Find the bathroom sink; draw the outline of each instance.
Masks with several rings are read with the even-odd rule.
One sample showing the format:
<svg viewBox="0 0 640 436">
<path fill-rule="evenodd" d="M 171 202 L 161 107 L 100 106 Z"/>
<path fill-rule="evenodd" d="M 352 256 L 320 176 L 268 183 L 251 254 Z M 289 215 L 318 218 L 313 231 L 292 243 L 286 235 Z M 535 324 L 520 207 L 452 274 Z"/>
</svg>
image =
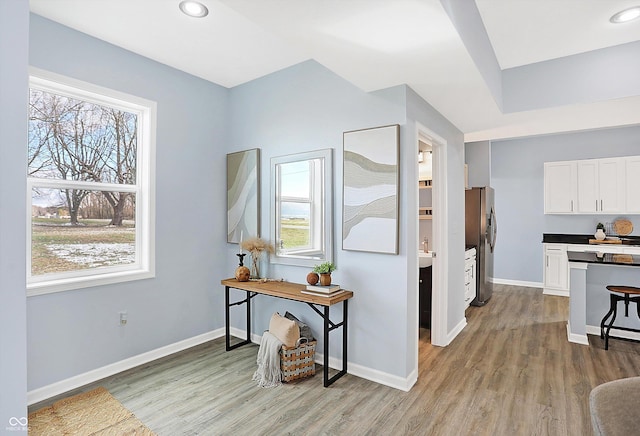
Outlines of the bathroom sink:
<svg viewBox="0 0 640 436">
<path fill-rule="evenodd" d="M 420 252 L 418 253 L 419 257 L 419 267 L 422 268 L 428 267 L 432 265 L 432 252 L 424 253 L 425 252 Z"/>
</svg>

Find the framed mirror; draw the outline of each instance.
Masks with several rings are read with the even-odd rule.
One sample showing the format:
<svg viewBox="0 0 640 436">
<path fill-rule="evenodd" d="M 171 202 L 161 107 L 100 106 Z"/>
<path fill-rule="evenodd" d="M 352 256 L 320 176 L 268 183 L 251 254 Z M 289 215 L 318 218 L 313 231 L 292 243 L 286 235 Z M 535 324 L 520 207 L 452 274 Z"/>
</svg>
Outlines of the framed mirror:
<svg viewBox="0 0 640 436">
<path fill-rule="evenodd" d="M 320 262 L 333 261 L 333 149 L 325 149 L 316 151 L 271 158 L 271 239 L 274 243 L 275 253 L 271 257 L 272 263 L 312 267 Z"/>
</svg>

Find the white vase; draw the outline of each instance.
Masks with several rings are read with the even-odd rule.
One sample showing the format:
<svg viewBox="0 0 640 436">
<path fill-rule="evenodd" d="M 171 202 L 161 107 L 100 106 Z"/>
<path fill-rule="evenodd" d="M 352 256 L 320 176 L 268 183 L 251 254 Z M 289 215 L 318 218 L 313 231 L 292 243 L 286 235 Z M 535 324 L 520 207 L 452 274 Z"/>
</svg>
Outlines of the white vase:
<svg viewBox="0 0 640 436">
<path fill-rule="evenodd" d="M 600 240 L 598 241 L 604 240 L 606 236 L 603 230 L 604 229 L 597 229 L 597 230 L 594 236 L 595 236 L 596 240 Z"/>
</svg>

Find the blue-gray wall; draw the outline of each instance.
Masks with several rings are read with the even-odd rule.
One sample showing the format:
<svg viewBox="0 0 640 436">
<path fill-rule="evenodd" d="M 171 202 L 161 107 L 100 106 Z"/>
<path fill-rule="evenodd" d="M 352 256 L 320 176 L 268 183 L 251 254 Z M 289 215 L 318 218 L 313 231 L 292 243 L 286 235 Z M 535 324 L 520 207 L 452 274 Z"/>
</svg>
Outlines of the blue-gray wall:
<svg viewBox="0 0 640 436">
<path fill-rule="evenodd" d="M 593 234 L 597 223 L 615 220 L 619 216 L 603 215 L 543 215 L 543 162 L 640 155 L 640 125 L 588 131 L 497 141 L 491 143 L 491 185 L 495 188 L 498 223 L 498 238 L 495 253 L 495 279 L 535 282 L 541 283 L 543 279 L 543 259 L 541 242 L 543 233 L 564 233 Z M 634 224 L 634 235 L 640 235 L 640 217 L 633 215 L 628 217 Z"/>
<path fill-rule="evenodd" d="M 469 187 L 474 187 L 491 186 L 491 141 L 478 141 L 478 142 L 465 143 L 465 161 L 468 165 L 468 181 Z"/>
<path fill-rule="evenodd" d="M 334 148 L 334 215 L 335 259 L 338 267 L 333 280 L 357 292 L 350 304 L 349 361 L 352 366 L 370 374 L 379 373 L 401 386 L 416 371 L 417 357 L 417 218 L 417 122 L 447 140 L 447 167 L 444 175 L 450 185 L 446 203 L 450 209 L 448 282 L 447 333 L 464 322 L 462 294 L 464 234 L 462 180 L 463 134 L 405 85 L 368 94 L 311 60 L 228 90 L 75 31 L 32 14 L 29 62 L 32 66 L 156 101 L 158 105 L 156 165 L 156 279 L 30 297 L 27 304 L 29 390 L 36 389 L 224 326 L 221 278 L 232 276 L 237 246 L 226 243 L 225 153 L 257 147 L 261 149 L 262 236 L 269 238 L 271 223 L 269 217 L 270 158 L 277 156 L 325 148 Z M 399 256 L 341 250 L 342 194 L 342 132 L 396 123 L 401 125 Z M 290 310 L 309 322 L 318 336 L 322 330 L 320 318 L 305 305 L 257 296 L 253 313 L 254 334 L 266 329 L 271 312 Z M 308 270 L 304 268 L 270 265 L 269 276 L 302 282 Z M 119 327 L 118 311 L 128 311 L 128 325 Z M 331 356 L 340 356 L 340 343 L 333 342 Z M 234 326 L 243 329 L 243 316 L 234 317 Z M 341 318 L 339 307 L 333 316 Z"/>
<path fill-rule="evenodd" d="M 261 196 L 263 200 L 261 219 L 262 234 L 266 239 L 271 236 L 270 203 L 270 161 L 272 157 L 328 148 L 334 149 L 334 261 L 338 268 L 332 275 L 333 281 L 355 291 L 355 297 L 350 303 L 349 317 L 350 333 L 349 360 L 354 363 L 403 376 L 405 356 L 399 353 L 394 356 L 376 354 L 375 360 L 370 358 L 375 349 L 394 349 L 405 342 L 403 330 L 406 313 L 403 292 L 405 287 L 394 279 L 394 272 L 402 269 L 406 259 L 398 256 L 341 251 L 342 195 L 342 135 L 344 131 L 397 123 L 404 124 L 404 96 L 401 89 L 382 97 L 363 92 L 314 61 L 308 61 L 231 89 L 231 151 L 260 147 L 261 151 Z M 258 333 L 268 328 L 268 322 L 272 312 L 290 310 L 310 325 L 319 341 L 318 350 L 322 350 L 322 323 L 320 317 L 304 305 L 266 297 L 259 297 L 254 300 L 254 331 Z M 271 265 L 269 275 L 303 283 L 309 270 L 305 268 Z M 333 356 L 340 356 L 340 339 L 335 332 L 331 348 Z M 232 253 L 236 247 L 229 246 L 227 259 L 228 270 L 232 269 L 235 260 Z M 332 308 L 336 319 L 341 319 L 341 308 Z"/>
<path fill-rule="evenodd" d="M 210 331 L 223 325 L 223 301 L 219 286 L 219 279 L 228 275 L 224 248 L 226 239 L 226 216 L 221 211 L 226 203 L 225 158 L 228 139 L 227 114 L 229 91 L 224 88 L 181 72 L 32 14 L 31 18 L 29 62 L 32 66 L 152 100 L 157 102 L 156 185 L 156 278 L 32 297 L 28 297 L 28 386 L 31 390 L 170 344 Z M 119 327 L 118 311 L 128 311 L 128 324 Z"/>
<path fill-rule="evenodd" d="M 26 208 L 26 187 L 24 183 L 26 164 L 25 144 L 27 140 L 27 110 L 26 97 L 28 93 L 27 67 L 28 53 L 29 9 L 28 2 L 23 0 L 2 0 L 0 6 L 0 243 L 0 434 L 16 433 L 14 427 L 22 433 L 22 427 L 13 425 L 12 417 L 21 420 L 27 416 L 26 398 L 27 382 L 26 315 L 25 279 L 26 257 L 24 215 Z"/>
<path fill-rule="evenodd" d="M 263 236 L 269 237 L 271 223 L 269 216 L 270 159 L 277 156 L 326 148 L 334 148 L 334 217 L 335 259 L 338 269 L 333 275 L 334 281 L 356 292 L 349 309 L 349 363 L 403 378 L 415 369 L 417 334 L 417 258 L 406 254 L 417 252 L 417 151 L 416 120 L 449 141 L 447 177 L 450 195 L 449 204 L 453 211 L 450 263 L 448 331 L 454 328 L 464 317 L 462 292 L 464 233 L 458 230 L 464 226 L 462 219 L 462 158 L 463 138 L 461 132 L 406 86 L 399 86 L 372 93 L 365 93 L 314 61 L 308 61 L 231 89 L 231 151 L 260 147 L 263 172 L 261 178 Z M 342 133 L 346 131 L 391 124 L 401 124 L 399 255 L 366 253 L 341 250 L 342 230 Z M 254 322 L 256 333 L 267 328 L 270 315 L 275 311 L 289 310 L 299 315 L 318 335 L 322 330 L 321 318 L 305 306 L 265 297 L 255 299 Z M 269 275 L 303 283 L 308 269 L 271 264 Z M 235 246 L 227 248 L 229 270 L 233 267 Z M 340 355 L 340 342 L 332 342 L 332 356 Z M 240 317 L 235 325 L 240 329 L 244 319 Z M 340 320 L 341 312 L 336 309 L 336 317 Z"/>
</svg>

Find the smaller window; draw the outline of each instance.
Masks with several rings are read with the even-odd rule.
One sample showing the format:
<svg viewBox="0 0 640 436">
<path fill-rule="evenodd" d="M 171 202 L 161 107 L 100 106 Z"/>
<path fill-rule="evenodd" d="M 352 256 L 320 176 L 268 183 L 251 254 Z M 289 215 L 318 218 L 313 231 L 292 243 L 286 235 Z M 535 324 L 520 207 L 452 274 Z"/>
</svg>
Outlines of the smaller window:
<svg viewBox="0 0 640 436">
<path fill-rule="evenodd" d="M 330 208 L 332 199 L 331 178 L 331 150 L 321 150 L 319 151 L 272 158 L 272 184 L 273 238 L 276 248 L 275 255 L 270 259 L 275 263 L 311 266 L 316 263 L 332 259 L 332 213 Z"/>
</svg>

